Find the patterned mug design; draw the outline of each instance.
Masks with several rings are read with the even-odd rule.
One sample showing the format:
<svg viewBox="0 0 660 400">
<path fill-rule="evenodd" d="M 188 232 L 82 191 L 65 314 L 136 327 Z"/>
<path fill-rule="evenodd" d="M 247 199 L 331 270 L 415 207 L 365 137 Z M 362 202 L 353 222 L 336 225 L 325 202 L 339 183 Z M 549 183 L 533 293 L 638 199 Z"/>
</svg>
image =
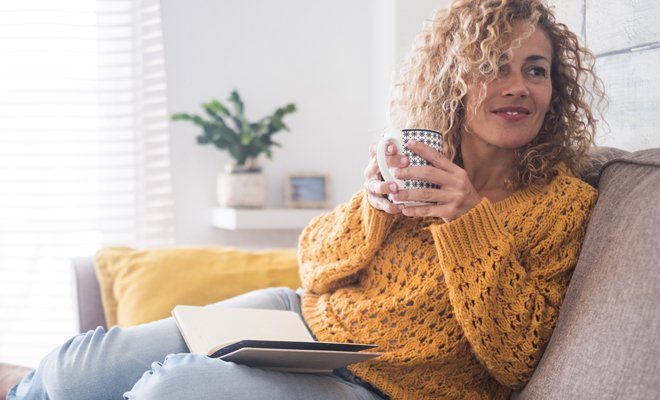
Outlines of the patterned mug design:
<svg viewBox="0 0 660 400">
<path fill-rule="evenodd" d="M 407 142 L 414 140 L 425 144 L 440 152 L 442 148 L 442 134 L 435 131 L 423 129 L 406 129 L 392 131 L 385 133 L 379 144 L 377 152 L 377 157 L 380 171 L 385 181 L 395 181 L 400 189 L 421 189 L 425 188 L 436 189 L 440 189 L 439 185 L 423 180 L 402 180 L 396 179 L 392 176 L 391 169 L 387 166 L 385 154 L 385 149 L 388 143 L 394 143 L 397 148 L 397 152 L 404 155 L 409 158 L 409 166 L 422 166 L 431 165 L 433 164 L 411 151 L 406 146 Z M 394 201 L 391 195 L 388 195 L 388 199 L 392 202 L 411 206 L 418 205 L 435 204 L 435 202 L 421 201 Z"/>
<path fill-rule="evenodd" d="M 404 144 L 402 154 L 409 158 L 409 166 L 423 166 L 432 165 L 432 163 L 424 159 L 420 156 L 414 153 L 405 146 L 410 140 L 414 140 L 426 144 L 439 151 L 442 145 L 442 137 L 437 131 L 421 130 L 403 130 L 403 142 Z M 425 188 L 440 189 L 439 185 L 427 181 L 419 180 L 404 180 L 404 189 L 420 189 Z"/>
</svg>

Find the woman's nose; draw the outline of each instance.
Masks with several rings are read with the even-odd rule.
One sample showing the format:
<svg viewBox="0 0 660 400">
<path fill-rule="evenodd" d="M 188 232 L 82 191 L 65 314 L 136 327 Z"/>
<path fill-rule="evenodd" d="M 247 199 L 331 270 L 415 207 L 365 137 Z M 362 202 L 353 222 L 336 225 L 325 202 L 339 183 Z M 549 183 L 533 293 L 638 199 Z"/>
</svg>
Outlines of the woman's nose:
<svg viewBox="0 0 660 400">
<path fill-rule="evenodd" d="M 522 73 L 518 72 L 509 72 L 503 80 L 502 96 L 511 97 L 524 97 L 529 96 L 530 92 L 526 82 Z"/>
</svg>

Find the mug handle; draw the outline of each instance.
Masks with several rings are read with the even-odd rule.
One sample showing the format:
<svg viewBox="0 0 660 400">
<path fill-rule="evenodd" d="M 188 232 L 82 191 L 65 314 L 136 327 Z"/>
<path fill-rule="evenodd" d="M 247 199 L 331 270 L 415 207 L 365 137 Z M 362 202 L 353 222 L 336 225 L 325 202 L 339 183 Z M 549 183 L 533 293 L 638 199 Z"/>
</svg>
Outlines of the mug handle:
<svg viewBox="0 0 660 400">
<path fill-rule="evenodd" d="M 397 141 L 393 138 L 389 137 L 385 137 L 380 140 L 377 149 L 377 160 L 380 171 L 383 177 L 384 181 L 389 182 L 394 182 L 395 179 L 390 172 L 386 160 L 385 152 L 387 144 L 391 142 L 398 146 Z"/>
</svg>

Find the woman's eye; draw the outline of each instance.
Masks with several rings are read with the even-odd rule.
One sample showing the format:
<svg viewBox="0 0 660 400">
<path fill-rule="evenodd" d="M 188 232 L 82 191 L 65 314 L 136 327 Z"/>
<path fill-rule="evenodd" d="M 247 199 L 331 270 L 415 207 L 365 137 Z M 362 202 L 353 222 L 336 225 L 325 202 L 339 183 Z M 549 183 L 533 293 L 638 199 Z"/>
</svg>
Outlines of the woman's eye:
<svg viewBox="0 0 660 400">
<path fill-rule="evenodd" d="M 545 68 L 541 67 L 533 67 L 529 72 L 529 74 L 540 77 L 544 77 L 547 75 L 546 70 Z"/>
</svg>

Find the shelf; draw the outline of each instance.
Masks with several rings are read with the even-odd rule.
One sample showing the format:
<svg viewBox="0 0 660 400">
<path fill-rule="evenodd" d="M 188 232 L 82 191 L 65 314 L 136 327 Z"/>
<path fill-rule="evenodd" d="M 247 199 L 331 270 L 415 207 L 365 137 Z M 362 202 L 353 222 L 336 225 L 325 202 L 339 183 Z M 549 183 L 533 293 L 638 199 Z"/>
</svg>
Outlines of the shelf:
<svg viewBox="0 0 660 400">
<path fill-rule="evenodd" d="M 212 220 L 213 227 L 229 230 L 285 230 L 302 229 L 306 227 L 313 218 L 321 214 L 329 212 L 333 210 L 321 209 L 247 209 L 225 208 L 218 207 L 213 209 Z"/>
</svg>

